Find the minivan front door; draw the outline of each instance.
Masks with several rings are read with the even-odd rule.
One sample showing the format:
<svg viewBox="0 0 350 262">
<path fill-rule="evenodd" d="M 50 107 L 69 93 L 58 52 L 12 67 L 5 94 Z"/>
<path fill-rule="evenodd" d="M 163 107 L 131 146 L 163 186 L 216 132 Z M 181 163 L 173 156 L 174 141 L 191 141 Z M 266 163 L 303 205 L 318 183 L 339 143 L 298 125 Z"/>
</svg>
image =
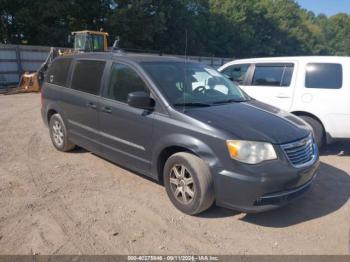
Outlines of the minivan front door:
<svg viewBox="0 0 350 262">
<path fill-rule="evenodd" d="M 113 63 L 110 70 L 109 79 L 100 101 L 100 111 L 99 115 L 100 121 L 100 140 L 104 156 L 112 161 L 134 170 L 147 174 L 151 172 L 151 154 L 153 122 L 153 116 L 151 112 L 141 109 L 130 107 L 127 103 L 127 97 L 130 92 L 142 91 L 150 93 L 144 81 L 134 69 L 127 65 L 118 63 Z"/>
<path fill-rule="evenodd" d="M 242 85 L 241 88 L 245 91 L 252 97 L 265 103 L 270 104 L 279 108 L 289 111 L 292 105 L 294 89 L 293 86 L 294 81 L 295 81 L 293 76 L 294 68 L 295 67 L 293 63 L 257 63 L 253 68 L 249 77 L 248 85 Z"/>
</svg>

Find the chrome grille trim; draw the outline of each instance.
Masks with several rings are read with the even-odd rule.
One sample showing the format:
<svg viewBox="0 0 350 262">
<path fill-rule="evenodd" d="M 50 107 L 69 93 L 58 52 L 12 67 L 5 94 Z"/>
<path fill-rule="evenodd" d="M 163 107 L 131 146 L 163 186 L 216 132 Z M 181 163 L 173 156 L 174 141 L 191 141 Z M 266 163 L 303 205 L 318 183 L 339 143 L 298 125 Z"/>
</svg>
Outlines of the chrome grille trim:
<svg viewBox="0 0 350 262">
<path fill-rule="evenodd" d="M 300 168 L 300 167 L 304 167 L 310 165 L 314 163 L 316 159 L 318 154 L 317 147 L 315 143 L 312 135 L 310 134 L 309 136 L 303 139 L 290 143 L 281 145 L 281 147 L 290 163 L 295 167 Z"/>
</svg>

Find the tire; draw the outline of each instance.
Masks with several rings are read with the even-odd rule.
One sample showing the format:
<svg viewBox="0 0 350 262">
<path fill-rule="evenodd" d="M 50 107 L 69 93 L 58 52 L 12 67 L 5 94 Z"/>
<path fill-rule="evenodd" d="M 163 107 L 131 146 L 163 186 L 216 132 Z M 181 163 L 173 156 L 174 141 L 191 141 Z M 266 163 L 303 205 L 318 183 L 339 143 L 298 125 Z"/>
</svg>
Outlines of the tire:
<svg viewBox="0 0 350 262">
<path fill-rule="evenodd" d="M 61 116 L 60 115 L 56 113 L 56 114 L 52 115 L 49 121 L 49 129 L 51 140 L 56 149 L 60 151 L 65 152 L 70 151 L 75 148 L 75 144 L 71 143 L 68 138 L 67 131 L 67 130 Z"/>
<path fill-rule="evenodd" d="M 194 215 L 200 213 L 208 209 L 214 203 L 214 192 L 213 179 L 208 166 L 202 159 L 190 153 L 180 152 L 182 153 L 177 153 L 169 157 L 165 164 L 163 172 L 164 182 L 167 194 L 174 206 L 185 214 Z M 189 200 L 186 203 L 185 199 Z M 177 179 L 176 174 L 179 175 Z M 192 177 L 192 183 L 190 183 Z"/>
<path fill-rule="evenodd" d="M 315 139 L 318 146 L 320 149 L 325 143 L 325 132 L 323 127 L 321 123 L 317 120 L 311 117 L 307 116 L 299 116 L 305 121 L 312 127 Z"/>
</svg>

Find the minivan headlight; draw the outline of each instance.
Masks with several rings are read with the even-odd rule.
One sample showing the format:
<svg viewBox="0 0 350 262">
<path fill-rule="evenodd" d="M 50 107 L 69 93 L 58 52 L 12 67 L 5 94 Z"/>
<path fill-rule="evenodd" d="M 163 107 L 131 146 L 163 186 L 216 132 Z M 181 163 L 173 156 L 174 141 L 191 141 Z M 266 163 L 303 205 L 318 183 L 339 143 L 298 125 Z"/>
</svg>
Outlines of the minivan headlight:
<svg viewBox="0 0 350 262">
<path fill-rule="evenodd" d="M 257 164 L 262 162 L 268 160 L 276 159 L 277 157 L 276 153 L 272 144 L 264 142 L 247 141 L 239 140 L 228 140 L 226 142 L 228 149 L 231 158 L 244 163 L 251 164 Z"/>
</svg>

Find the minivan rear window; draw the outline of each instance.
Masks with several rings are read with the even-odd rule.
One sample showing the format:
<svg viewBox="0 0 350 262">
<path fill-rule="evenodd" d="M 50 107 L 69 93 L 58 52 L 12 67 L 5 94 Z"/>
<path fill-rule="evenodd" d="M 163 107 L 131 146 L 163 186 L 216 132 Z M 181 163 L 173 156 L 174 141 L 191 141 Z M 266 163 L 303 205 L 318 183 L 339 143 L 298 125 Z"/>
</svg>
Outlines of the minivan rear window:
<svg viewBox="0 0 350 262">
<path fill-rule="evenodd" d="M 73 73 L 72 86 L 71 84 L 72 89 L 78 90 L 92 94 L 96 95 L 99 94 L 100 86 L 103 73 L 105 65 L 105 61 L 87 60 L 78 60 L 75 62 L 74 75 Z"/>
<path fill-rule="evenodd" d="M 72 59 L 70 58 L 61 58 L 63 59 L 58 59 L 53 61 L 46 74 L 46 82 L 57 85 L 64 86 L 66 85 L 68 74 Z"/>
<path fill-rule="evenodd" d="M 342 81 L 343 77 L 342 66 L 341 64 L 331 63 L 308 63 L 306 67 L 305 87 L 308 88 L 332 89 L 340 89 L 342 86 Z"/>
</svg>

